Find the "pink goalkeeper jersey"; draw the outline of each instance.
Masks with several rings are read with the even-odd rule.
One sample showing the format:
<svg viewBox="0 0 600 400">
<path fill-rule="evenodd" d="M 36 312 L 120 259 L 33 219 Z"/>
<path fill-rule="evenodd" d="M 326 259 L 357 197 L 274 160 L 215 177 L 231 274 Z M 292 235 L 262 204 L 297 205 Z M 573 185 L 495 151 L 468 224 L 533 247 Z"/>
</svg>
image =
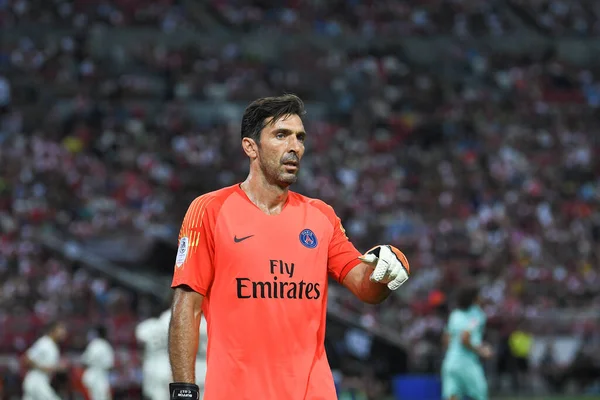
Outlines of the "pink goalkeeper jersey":
<svg viewBox="0 0 600 400">
<path fill-rule="evenodd" d="M 323 202 L 291 192 L 281 214 L 266 215 L 251 202 L 238 184 L 198 197 L 190 205 L 182 225 L 172 287 L 186 285 L 205 296 L 203 307 L 208 327 L 207 371 L 204 400 L 336 400 L 333 380 L 324 347 L 328 275 L 341 282 L 349 271 L 359 263 L 359 253 L 346 236 L 340 221 L 332 208 Z"/>
</svg>

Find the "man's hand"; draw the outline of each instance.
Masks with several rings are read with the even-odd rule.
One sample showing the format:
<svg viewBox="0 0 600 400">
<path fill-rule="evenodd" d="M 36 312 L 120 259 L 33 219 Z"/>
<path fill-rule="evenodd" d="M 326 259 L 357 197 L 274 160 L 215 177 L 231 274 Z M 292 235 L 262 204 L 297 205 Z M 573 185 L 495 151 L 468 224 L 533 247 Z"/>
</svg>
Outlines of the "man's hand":
<svg viewBox="0 0 600 400">
<path fill-rule="evenodd" d="M 488 359 L 492 357 L 494 353 L 492 348 L 489 344 L 485 343 L 478 345 L 473 345 L 471 342 L 471 331 L 464 331 L 461 335 L 461 340 L 463 345 L 467 348 L 475 353 L 483 359 Z"/>
<path fill-rule="evenodd" d="M 478 355 L 483 359 L 488 359 L 492 357 L 494 353 L 492 348 L 489 344 L 485 343 L 484 343 L 479 347 L 478 351 Z"/>
<path fill-rule="evenodd" d="M 370 277 L 370 281 L 386 284 L 390 290 L 396 290 L 409 279 L 410 273 L 410 269 L 408 261 L 405 255 L 398 249 L 390 245 L 379 245 L 366 252 L 363 256 L 359 257 L 360 260 L 375 268 Z"/>
<path fill-rule="evenodd" d="M 61 359 L 58 364 L 58 365 L 52 368 L 54 374 L 55 373 L 66 372 L 68 371 L 70 367 L 70 363 L 68 359 Z"/>
</svg>

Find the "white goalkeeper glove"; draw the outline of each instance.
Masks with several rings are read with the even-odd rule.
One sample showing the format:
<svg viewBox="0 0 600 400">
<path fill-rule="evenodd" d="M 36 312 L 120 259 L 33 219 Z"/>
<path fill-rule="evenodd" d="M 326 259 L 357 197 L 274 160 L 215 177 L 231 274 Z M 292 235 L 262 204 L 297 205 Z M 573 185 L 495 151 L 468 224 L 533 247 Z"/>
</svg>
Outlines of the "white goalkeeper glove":
<svg viewBox="0 0 600 400">
<path fill-rule="evenodd" d="M 374 267 L 374 270 L 370 277 L 370 281 L 386 284 L 390 290 L 396 290 L 409 279 L 410 273 L 410 269 L 408 261 L 405 255 L 398 249 L 390 245 L 377 245 L 358 258 L 362 261 Z"/>
</svg>

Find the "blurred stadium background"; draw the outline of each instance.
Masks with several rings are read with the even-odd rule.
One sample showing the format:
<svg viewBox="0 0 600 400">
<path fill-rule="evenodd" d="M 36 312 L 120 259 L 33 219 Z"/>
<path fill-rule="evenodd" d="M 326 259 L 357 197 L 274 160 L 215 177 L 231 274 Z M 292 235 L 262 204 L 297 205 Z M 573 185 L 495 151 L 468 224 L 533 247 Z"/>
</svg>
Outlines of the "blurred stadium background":
<svg viewBox="0 0 600 400">
<path fill-rule="evenodd" d="M 474 276 L 484 289 L 489 319 L 487 336 L 497 354 L 486 366 L 492 396 L 504 399 L 530 398 L 571 400 L 600 397 L 600 161 L 600 2 L 591 0 L 0 0 L 0 399 L 20 398 L 22 352 L 40 335 L 43 323 L 58 316 L 67 320 L 70 332 L 62 354 L 74 361 L 86 344 L 88 331 L 97 321 L 107 324 L 118 361 L 111 378 L 115 399 L 140 399 L 140 351 L 132 334 L 136 323 L 167 308 L 177 232 L 188 203 L 197 195 L 242 180 L 247 166 L 239 145 L 239 123 L 244 106 L 255 97 L 294 92 L 308 103 L 308 153 L 296 190 L 332 203 L 358 248 L 365 251 L 374 243 L 390 242 L 407 252 L 413 273 L 412 281 L 380 307 L 363 305 L 339 287 L 331 286 L 327 349 L 343 400 L 439 400 L 437 376 L 442 358 L 440 338 L 457 283 Z M 76 398 L 69 383 L 78 370 L 75 360 L 70 375 L 55 378 L 65 398 Z"/>
</svg>

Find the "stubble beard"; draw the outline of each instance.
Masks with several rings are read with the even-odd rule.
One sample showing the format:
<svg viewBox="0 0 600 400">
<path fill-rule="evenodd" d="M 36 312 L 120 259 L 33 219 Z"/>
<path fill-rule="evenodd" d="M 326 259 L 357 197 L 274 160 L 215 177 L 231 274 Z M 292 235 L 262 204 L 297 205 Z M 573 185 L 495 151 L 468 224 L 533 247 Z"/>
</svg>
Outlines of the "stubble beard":
<svg viewBox="0 0 600 400">
<path fill-rule="evenodd" d="M 272 165 L 266 165 L 261 162 L 261 169 L 264 176 L 269 183 L 275 184 L 280 187 L 285 188 L 297 182 L 298 178 L 296 174 L 286 172 L 281 169 L 286 167 L 283 164 L 279 163 Z"/>
</svg>

